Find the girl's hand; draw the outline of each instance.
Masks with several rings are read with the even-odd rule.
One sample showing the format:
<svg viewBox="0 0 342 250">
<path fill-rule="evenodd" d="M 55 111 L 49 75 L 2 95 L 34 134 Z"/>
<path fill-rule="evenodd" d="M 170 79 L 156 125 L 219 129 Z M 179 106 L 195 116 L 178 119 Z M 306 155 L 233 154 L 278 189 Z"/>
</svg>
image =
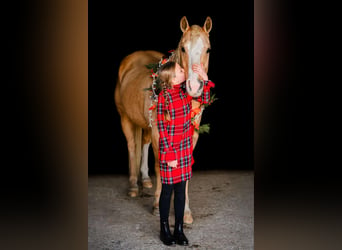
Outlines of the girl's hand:
<svg viewBox="0 0 342 250">
<path fill-rule="evenodd" d="M 177 160 L 175 160 L 173 161 L 167 162 L 168 166 L 174 168 L 178 167 L 177 166 Z"/>
<path fill-rule="evenodd" d="M 200 64 L 193 64 L 192 66 L 192 70 L 200 76 L 201 79 L 202 77 L 202 80 L 206 81 L 208 80 L 208 76 L 204 69 L 204 68 L 203 64 L 199 65 Z"/>
</svg>

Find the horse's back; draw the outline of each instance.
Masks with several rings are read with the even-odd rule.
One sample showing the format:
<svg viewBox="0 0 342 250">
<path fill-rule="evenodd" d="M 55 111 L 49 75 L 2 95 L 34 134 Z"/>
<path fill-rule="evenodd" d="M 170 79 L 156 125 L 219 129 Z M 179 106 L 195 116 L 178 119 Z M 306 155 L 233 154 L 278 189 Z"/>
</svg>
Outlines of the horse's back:
<svg viewBox="0 0 342 250">
<path fill-rule="evenodd" d="M 120 82 L 121 83 L 125 82 L 124 79 L 127 75 L 129 73 L 139 75 L 137 74 L 144 73 L 150 73 L 149 69 L 147 69 L 146 65 L 151 63 L 155 63 L 159 61 L 163 55 L 162 53 L 155 51 L 149 50 L 145 50 L 147 51 L 137 51 L 130 54 L 123 59 L 120 64 L 118 78 Z"/>
<path fill-rule="evenodd" d="M 140 124 L 144 123 L 143 118 L 145 121 L 146 112 L 144 112 L 146 104 L 145 102 L 146 96 L 146 91 L 143 89 L 150 87 L 152 83 L 151 72 L 146 66 L 146 65 L 159 62 L 163 55 L 162 53 L 150 50 L 144 51 L 137 51 L 127 56 L 121 61 L 118 74 L 118 79 L 115 91 L 115 100 L 117 108 L 120 114 L 126 113 L 132 120 L 136 120 L 135 122 Z"/>
</svg>

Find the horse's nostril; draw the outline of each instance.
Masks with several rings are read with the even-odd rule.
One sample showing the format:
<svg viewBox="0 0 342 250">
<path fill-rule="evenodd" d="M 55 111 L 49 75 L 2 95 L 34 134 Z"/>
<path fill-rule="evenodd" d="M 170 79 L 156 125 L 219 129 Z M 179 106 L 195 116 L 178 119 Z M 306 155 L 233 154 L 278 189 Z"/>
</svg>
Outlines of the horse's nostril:
<svg viewBox="0 0 342 250">
<path fill-rule="evenodd" d="M 190 91 L 192 91 L 191 82 L 190 84 L 190 79 L 188 79 L 187 82 L 186 82 L 188 87 Z"/>
<path fill-rule="evenodd" d="M 202 93 L 204 84 L 203 81 L 194 78 L 192 79 L 188 79 L 186 82 L 186 88 L 189 95 L 193 97 L 197 97 L 201 95 Z"/>
</svg>

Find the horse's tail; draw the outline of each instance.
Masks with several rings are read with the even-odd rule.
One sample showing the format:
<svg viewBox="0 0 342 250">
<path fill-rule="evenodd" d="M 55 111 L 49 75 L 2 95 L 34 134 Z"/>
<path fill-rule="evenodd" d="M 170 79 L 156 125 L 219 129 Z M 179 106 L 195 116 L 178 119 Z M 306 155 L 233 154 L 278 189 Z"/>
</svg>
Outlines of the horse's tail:
<svg viewBox="0 0 342 250">
<path fill-rule="evenodd" d="M 136 164 L 136 173 L 139 180 L 140 170 L 141 161 L 142 153 L 142 128 L 136 125 L 135 128 L 134 134 L 135 146 Z"/>
</svg>

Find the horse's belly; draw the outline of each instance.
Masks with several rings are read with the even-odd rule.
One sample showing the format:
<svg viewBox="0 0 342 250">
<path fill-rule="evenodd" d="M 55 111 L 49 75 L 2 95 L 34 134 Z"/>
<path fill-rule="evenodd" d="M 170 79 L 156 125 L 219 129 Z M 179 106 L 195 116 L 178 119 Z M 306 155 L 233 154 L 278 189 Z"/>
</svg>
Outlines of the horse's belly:
<svg viewBox="0 0 342 250">
<path fill-rule="evenodd" d="M 121 103 L 124 111 L 129 118 L 133 122 L 141 127 L 148 127 L 148 109 L 149 107 L 147 102 L 149 101 L 148 93 L 141 84 L 134 84 L 134 82 L 129 82 L 126 87 L 121 93 Z"/>
</svg>

